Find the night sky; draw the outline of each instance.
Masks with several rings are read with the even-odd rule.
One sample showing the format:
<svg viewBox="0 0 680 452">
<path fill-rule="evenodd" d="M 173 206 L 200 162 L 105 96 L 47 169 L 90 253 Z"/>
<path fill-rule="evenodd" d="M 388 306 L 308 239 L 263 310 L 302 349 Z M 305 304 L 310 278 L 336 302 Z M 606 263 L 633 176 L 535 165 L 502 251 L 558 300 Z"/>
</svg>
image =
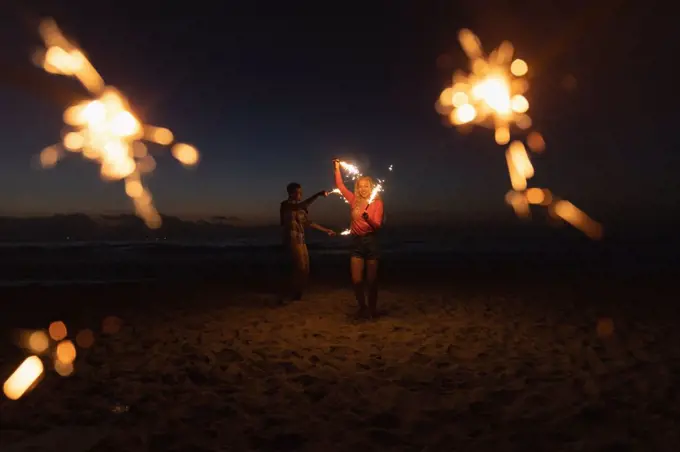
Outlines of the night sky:
<svg viewBox="0 0 680 452">
<path fill-rule="evenodd" d="M 78 87 L 31 65 L 30 56 L 40 43 L 36 27 L 39 17 L 52 16 L 67 35 L 77 41 L 107 82 L 123 90 L 144 122 L 169 127 L 178 139 L 198 146 L 203 161 L 195 170 L 186 170 L 168 154 L 157 158 L 158 167 L 148 182 L 162 214 L 239 217 L 245 224 L 275 222 L 287 182 L 300 181 L 307 194 L 332 187 L 332 157 L 337 155 L 357 162 L 368 175 L 389 176 L 385 195 L 386 209 L 392 216 L 425 223 L 446 219 L 461 222 L 476 218 L 511 219 L 514 212 L 503 202 L 510 185 L 502 148 L 494 144 L 493 131 L 478 128 L 467 136 L 444 126 L 433 105 L 456 68 L 467 69 L 467 61 L 456 40 L 459 28 L 472 28 L 489 52 L 505 39 L 513 42 L 517 56 L 528 61 L 531 73 L 530 116 L 547 141 L 547 152 L 533 160 L 537 173 L 530 186 L 546 187 L 573 202 L 596 219 L 614 223 L 644 218 L 650 224 L 670 216 L 680 202 L 677 127 L 676 25 L 651 2 L 439 1 L 276 2 L 272 1 L 214 2 L 73 1 L 11 2 L 0 19 L 2 65 L 36 74 L 43 87 Z M 3 133 L 0 166 L 0 214 L 17 215 L 68 212 L 128 212 L 131 208 L 120 183 L 102 183 L 97 166 L 73 155 L 50 170 L 37 170 L 34 161 L 41 149 L 59 140 L 64 107 L 4 81 L 0 86 L 0 115 Z M 345 218 L 347 206 L 336 196 L 313 206 L 316 219 Z"/>
</svg>

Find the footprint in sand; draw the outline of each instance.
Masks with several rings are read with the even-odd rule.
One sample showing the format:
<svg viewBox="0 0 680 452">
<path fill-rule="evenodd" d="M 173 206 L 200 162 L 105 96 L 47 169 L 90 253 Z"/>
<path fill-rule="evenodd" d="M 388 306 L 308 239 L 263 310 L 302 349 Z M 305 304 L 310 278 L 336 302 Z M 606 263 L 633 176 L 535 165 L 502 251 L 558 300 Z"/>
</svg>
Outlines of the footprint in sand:
<svg viewBox="0 0 680 452">
<path fill-rule="evenodd" d="M 399 429 L 401 426 L 401 420 L 395 415 L 389 412 L 383 412 L 375 415 L 369 420 L 369 424 L 373 427 L 380 429 Z"/>
<path fill-rule="evenodd" d="M 403 441 L 395 434 L 391 432 L 383 430 L 377 429 L 372 429 L 369 434 L 371 440 L 375 445 L 382 446 L 394 447 L 402 445 Z"/>
<path fill-rule="evenodd" d="M 216 353 L 216 359 L 220 364 L 224 364 L 244 361 L 243 356 L 234 350 L 227 348 Z"/>
<path fill-rule="evenodd" d="M 293 381 L 305 387 L 309 387 L 315 385 L 323 383 L 323 380 L 313 376 L 307 374 L 303 374 L 292 378 L 292 382 Z"/>
<path fill-rule="evenodd" d="M 308 359 L 308 361 L 312 363 L 312 364 L 316 364 L 320 362 L 322 360 L 316 355 L 311 355 Z"/>
<path fill-rule="evenodd" d="M 279 361 L 275 363 L 277 364 L 276 365 L 281 368 L 288 374 L 296 373 L 300 373 L 302 370 L 296 365 L 292 362 L 288 361 Z"/>
<path fill-rule="evenodd" d="M 427 365 L 432 361 L 431 357 L 418 352 L 414 352 L 411 356 L 408 362 L 411 364 L 423 366 Z"/>
<path fill-rule="evenodd" d="M 282 452 L 295 451 L 302 449 L 307 441 L 305 437 L 296 433 L 281 433 L 274 436 L 265 438 L 258 436 L 251 437 L 251 443 L 255 450 L 273 450 Z"/>
<path fill-rule="evenodd" d="M 359 353 L 359 351 L 350 347 L 344 346 L 331 346 L 328 350 L 328 354 L 334 358 L 340 361 L 346 361 Z"/>
</svg>

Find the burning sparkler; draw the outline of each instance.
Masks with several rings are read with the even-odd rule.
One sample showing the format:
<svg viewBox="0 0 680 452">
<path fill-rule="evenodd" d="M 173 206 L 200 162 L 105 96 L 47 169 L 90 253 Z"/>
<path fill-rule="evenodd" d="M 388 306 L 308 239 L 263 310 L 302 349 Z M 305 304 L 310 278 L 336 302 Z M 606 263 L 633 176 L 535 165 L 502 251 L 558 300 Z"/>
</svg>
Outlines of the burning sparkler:
<svg viewBox="0 0 680 452">
<path fill-rule="evenodd" d="M 378 183 L 376 184 L 372 190 L 368 200 L 367 205 L 365 210 L 367 210 L 369 205 L 372 203 L 380 192 L 383 191 L 382 181 L 378 179 Z"/>
<path fill-rule="evenodd" d="M 340 161 L 339 163 L 342 168 L 350 175 L 352 180 L 356 180 L 357 178 L 362 176 L 362 174 L 359 170 L 358 167 L 352 164 L 348 163 L 344 161 Z"/>
<path fill-rule="evenodd" d="M 56 321 L 51 323 L 46 331 L 40 330 L 21 333 L 20 345 L 31 354 L 12 374 L 4 383 L 3 390 L 6 396 L 12 400 L 18 400 L 36 385 L 44 373 L 43 359 L 50 360 L 56 373 L 63 377 L 70 376 L 74 371 L 74 363 L 77 355 L 76 344 L 83 349 L 91 347 L 94 342 L 94 333 L 88 329 L 79 331 L 75 339 L 76 345 L 67 338 L 68 330 L 64 322 Z M 102 321 L 102 332 L 106 334 L 116 333 L 120 328 L 121 320 L 115 317 L 109 316 Z"/>
<path fill-rule="evenodd" d="M 362 175 L 357 166 L 344 161 L 340 161 L 339 164 L 350 176 L 352 180 L 356 180 L 357 178 L 362 176 Z M 337 194 L 341 196 L 343 195 L 339 189 L 340 188 L 336 188 L 328 192 L 332 194 Z M 343 197 L 343 201 L 347 204 L 350 203 Z"/>
<path fill-rule="evenodd" d="M 66 154 L 62 151 L 80 152 L 84 157 L 98 162 L 101 167 L 101 176 L 108 181 L 125 180 L 125 192 L 133 201 L 137 215 L 152 229 L 161 226 L 161 218 L 153 204 L 151 194 L 142 182 L 142 174 L 152 172 L 155 168 L 155 160 L 148 153 L 143 140 L 166 146 L 173 143 L 174 137 L 170 130 L 143 124 L 132 114 L 127 99 L 115 88 L 105 85 L 104 81 L 82 51 L 64 37 L 54 21 L 45 19 L 40 26 L 39 31 L 46 48 L 35 55 L 35 60 L 46 72 L 77 78 L 94 98 L 70 107 L 64 112 L 64 122 L 73 129 L 64 135 L 62 143 L 44 149 L 39 157 L 42 167 L 52 167 Z M 199 157 L 198 151 L 188 144 L 176 143 L 172 148 L 172 155 L 187 167 L 197 164 Z"/>
<path fill-rule="evenodd" d="M 470 61 L 471 72 L 467 74 L 460 71 L 454 73 L 452 87 L 445 88 L 436 104 L 437 112 L 448 116 L 450 122 L 457 126 L 473 124 L 494 128 L 495 143 L 508 146 L 506 156 L 512 191 L 506 195 L 506 202 L 512 206 L 518 216 L 526 217 L 530 215 L 529 204 L 546 206 L 551 214 L 560 218 L 576 227 L 592 238 L 601 238 L 603 227 L 570 203 L 554 198 L 548 190 L 533 188 L 527 189 L 527 180 L 534 176 L 534 169 L 523 142 L 519 140 L 511 141 L 510 127 L 515 126 L 522 130 L 531 129 L 532 121 L 528 114 L 529 103 L 524 95 L 528 90 L 529 84 L 525 77 L 529 70 L 527 63 L 520 59 L 513 59 L 514 48 L 510 42 L 505 41 L 486 58 L 478 37 L 468 29 L 462 29 L 458 36 L 460 44 Z M 545 149 L 545 142 L 540 133 L 531 130 L 526 137 L 527 145 L 532 152 L 539 153 Z"/>
<path fill-rule="evenodd" d="M 531 118 L 526 114 L 530 105 L 524 96 L 529 86 L 524 76 L 528 73 L 528 65 L 521 59 L 512 60 L 514 50 L 512 44 L 505 41 L 486 58 L 478 38 L 470 30 L 464 29 L 459 34 L 460 44 L 471 62 L 471 73 L 465 74 L 460 71 L 454 73 L 452 86 L 447 88 L 441 93 L 436 110 L 448 115 L 451 122 L 457 126 L 471 123 L 494 128 L 496 142 L 500 145 L 508 144 L 510 137 L 510 127 L 513 123 L 522 129 L 528 129 L 531 125 Z"/>
<path fill-rule="evenodd" d="M 366 208 L 367 211 L 369 205 L 373 202 L 379 193 L 383 191 L 383 186 L 384 180 L 382 179 L 377 179 L 377 183 L 374 188 L 373 188 L 368 200 Z M 393 165 L 388 166 L 388 171 L 392 172 L 393 168 Z"/>
<path fill-rule="evenodd" d="M 351 176 L 352 180 L 355 180 L 363 175 L 356 165 L 348 163 L 344 161 L 340 161 L 339 165 Z M 373 188 L 369 197 L 366 209 L 367 210 L 369 205 L 373 202 L 378 194 L 383 191 L 384 180 L 376 179 L 377 183 Z M 341 194 L 340 190 L 336 188 L 329 193 L 336 193 Z M 393 165 L 389 165 L 388 171 L 393 171 Z M 345 233 L 340 235 L 346 235 Z M 347 203 L 347 200 L 344 201 Z"/>
<path fill-rule="evenodd" d="M 21 364 L 6 381 L 3 386 L 3 390 L 6 396 L 12 400 L 17 400 L 25 394 L 37 381 L 43 373 L 44 369 L 42 361 L 38 356 L 32 355 L 24 360 Z"/>
<path fill-rule="evenodd" d="M 363 176 L 361 172 L 356 165 L 348 163 L 344 161 L 339 161 L 339 165 L 351 176 L 352 180 L 356 180 L 358 178 Z M 385 180 L 377 179 L 377 183 L 373 188 L 369 197 L 365 210 L 366 211 L 368 210 L 368 206 L 374 201 L 378 194 L 384 190 L 383 185 Z M 346 229 L 339 234 L 342 236 L 347 236 L 351 234 L 351 229 Z M 336 188 L 329 193 L 336 193 L 341 194 L 340 190 Z M 393 171 L 393 165 L 389 165 L 388 171 Z M 343 198 L 346 204 L 348 201 Z"/>
</svg>

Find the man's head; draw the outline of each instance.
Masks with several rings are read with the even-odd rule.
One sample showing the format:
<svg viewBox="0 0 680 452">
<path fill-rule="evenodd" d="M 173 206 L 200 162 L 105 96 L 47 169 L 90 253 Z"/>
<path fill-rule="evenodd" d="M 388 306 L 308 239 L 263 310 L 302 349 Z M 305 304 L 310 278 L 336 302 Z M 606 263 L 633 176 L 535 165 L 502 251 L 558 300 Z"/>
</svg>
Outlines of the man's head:
<svg viewBox="0 0 680 452">
<path fill-rule="evenodd" d="M 288 194 L 289 199 L 296 201 L 301 201 L 302 199 L 302 188 L 300 184 L 298 183 L 293 182 L 288 184 L 286 189 Z"/>
</svg>

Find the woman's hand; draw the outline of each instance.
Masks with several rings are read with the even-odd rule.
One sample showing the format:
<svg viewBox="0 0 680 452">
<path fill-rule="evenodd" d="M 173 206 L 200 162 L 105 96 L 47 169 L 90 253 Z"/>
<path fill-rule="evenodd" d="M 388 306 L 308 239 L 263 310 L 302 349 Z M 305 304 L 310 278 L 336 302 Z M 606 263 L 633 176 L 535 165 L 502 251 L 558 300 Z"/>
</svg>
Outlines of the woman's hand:
<svg viewBox="0 0 680 452">
<path fill-rule="evenodd" d="M 333 159 L 333 163 L 334 167 L 335 170 L 339 170 L 340 166 L 340 160 L 336 158 L 337 159 Z"/>
<path fill-rule="evenodd" d="M 337 235 L 335 231 L 331 230 L 328 230 L 327 233 L 329 237 L 335 237 Z"/>
</svg>

